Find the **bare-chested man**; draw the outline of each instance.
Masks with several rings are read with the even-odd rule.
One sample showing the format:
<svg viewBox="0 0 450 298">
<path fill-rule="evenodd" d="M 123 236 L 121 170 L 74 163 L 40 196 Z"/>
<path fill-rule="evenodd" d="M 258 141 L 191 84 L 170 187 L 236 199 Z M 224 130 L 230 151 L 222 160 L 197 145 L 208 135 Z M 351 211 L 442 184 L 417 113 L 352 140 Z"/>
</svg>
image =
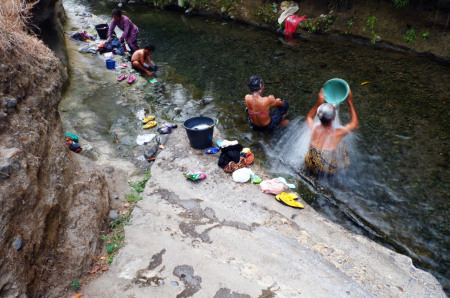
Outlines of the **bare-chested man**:
<svg viewBox="0 0 450 298">
<path fill-rule="evenodd" d="M 156 47 L 152 44 L 148 44 L 142 49 L 140 49 L 134 52 L 131 59 L 132 67 L 137 70 L 143 72 L 149 76 L 153 74 L 153 72 L 151 72 L 156 70 L 156 66 L 154 62 L 151 60 L 150 55 L 154 52 L 155 48 Z"/>
<path fill-rule="evenodd" d="M 256 130 L 261 130 L 263 131 L 273 129 L 279 126 L 285 126 L 289 125 L 289 120 L 283 120 L 289 108 L 289 104 L 285 101 L 283 101 L 279 98 L 275 99 L 274 95 L 270 95 L 266 97 L 262 97 L 262 93 L 264 89 L 264 84 L 262 80 L 259 76 L 252 76 L 249 81 L 248 85 L 252 93 L 245 96 L 245 102 L 248 109 L 248 120 L 251 127 Z M 270 113 L 270 107 L 278 107 L 271 115 Z"/>
</svg>

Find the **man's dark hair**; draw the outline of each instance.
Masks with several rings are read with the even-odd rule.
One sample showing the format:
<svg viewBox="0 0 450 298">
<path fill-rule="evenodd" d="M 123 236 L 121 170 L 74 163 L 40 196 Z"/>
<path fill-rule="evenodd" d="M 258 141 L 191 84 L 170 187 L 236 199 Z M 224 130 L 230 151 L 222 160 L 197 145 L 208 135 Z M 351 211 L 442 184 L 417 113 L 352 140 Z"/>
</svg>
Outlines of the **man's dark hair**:
<svg viewBox="0 0 450 298">
<path fill-rule="evenodd" d="M 143 48 L 149 51 L 153 51 L 155 50 L 155 46 L 152 44 L 150 43 L 148 44 Z"/>
<path fill-rule="evenodd" d="M 252 76 L 249 80 L 248 84 L 247 84 L 251 91 L 258 91 L 261 85 L 263 85 L 263 83 L 262 79 L 258 76 Z"/>
<path fill-rule="evenodd" d="M 122 11 L 119 9 L 115 9 L 112 11 L 112 15 L 114 16 L 121 17 L 122 15 Z"/>
</svg>

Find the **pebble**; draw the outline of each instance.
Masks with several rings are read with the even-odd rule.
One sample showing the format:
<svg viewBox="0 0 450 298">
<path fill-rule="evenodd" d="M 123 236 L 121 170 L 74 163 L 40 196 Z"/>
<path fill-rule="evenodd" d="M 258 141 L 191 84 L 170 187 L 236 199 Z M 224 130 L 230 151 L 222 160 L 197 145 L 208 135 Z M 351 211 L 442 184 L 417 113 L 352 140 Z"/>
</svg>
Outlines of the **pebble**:
<svg viewBox="0 0 450 298">
<path fill-rule="evenodd" d="M 117 219 L 119 215 L 118 214 L 117 210 L 110 210 L 109 215 L 110 222 L 111 221 L 113 221 Z"/>
<path fill-rule="evenodd" d="M 23 240 L 21 236 L 20 236 L 14 241 L 13 246 L 13 248 L 17 251 L 18 251 L 22 248 L 23 242 Z"/>
<path fill-rule="evenodd" d="M 172 281 L 169 283 L 173 286 L 178 286 L 179 284 L 179 283 L 175 281 Z"/>
<path fill-rule="evenodd" d="M 119 199 L 119 195 L 115 194 L 113 195 L 113 199 L 118 200 Z"/>
</svg>

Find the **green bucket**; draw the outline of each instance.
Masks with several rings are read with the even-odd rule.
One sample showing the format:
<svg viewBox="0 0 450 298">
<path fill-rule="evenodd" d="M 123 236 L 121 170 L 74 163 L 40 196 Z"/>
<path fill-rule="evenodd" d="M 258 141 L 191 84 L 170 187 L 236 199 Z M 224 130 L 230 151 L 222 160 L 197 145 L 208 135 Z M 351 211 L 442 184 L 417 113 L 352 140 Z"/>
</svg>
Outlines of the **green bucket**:
<svg viewBox="0 0 450 298">
<path fill-rule="evenodd" d="M 325 101 L 331 104 L 336 105 L 340 104 L 341 102 L 345 101 L 349 93 L 350 88 L 347 82 L 341 79 L 337 78 L 333 78 L 333 79 L 328 80 L 323 86 L 325 98 Z"/>
</svg>

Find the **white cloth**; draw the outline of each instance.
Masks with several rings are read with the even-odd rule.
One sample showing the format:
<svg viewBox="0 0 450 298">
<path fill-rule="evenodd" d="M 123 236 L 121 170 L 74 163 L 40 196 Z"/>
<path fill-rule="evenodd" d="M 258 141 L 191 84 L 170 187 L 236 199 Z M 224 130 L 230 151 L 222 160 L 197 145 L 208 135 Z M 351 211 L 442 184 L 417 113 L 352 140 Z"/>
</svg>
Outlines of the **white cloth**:
<svg viewBox="0 0 450 298">
<path fill-rule="evenodd" d="M 232 173 L 232 177 L 235 182 L 244 183 L 250 180 L 252 174 L 253 176 L 254 174 L 254 173 L 251 169 L 247 168 L 242 168 L 237 170 Z"/>
</svg>

